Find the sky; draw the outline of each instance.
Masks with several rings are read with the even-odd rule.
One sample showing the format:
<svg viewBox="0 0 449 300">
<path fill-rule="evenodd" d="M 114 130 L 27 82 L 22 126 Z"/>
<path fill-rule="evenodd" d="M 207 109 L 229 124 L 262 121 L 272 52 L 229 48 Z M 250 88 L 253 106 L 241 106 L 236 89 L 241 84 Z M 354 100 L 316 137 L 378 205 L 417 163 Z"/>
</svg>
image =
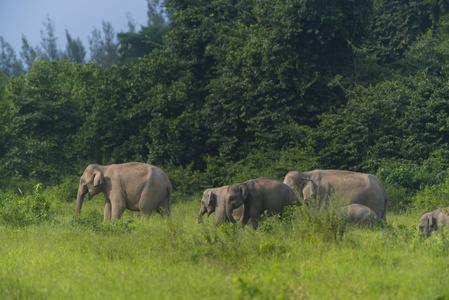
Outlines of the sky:
<svg viewBox="0 0 449 300">
<path fill-rule="evenodd" d="M 53 22 L 59 50 L 65 51 L 67 42 L 65 33 L 67 29 L 73 39 L 80 38 L 87 52 L 89 52 L 89 47 L 88 38 L 94 29 L 102 30 L 102 21 L 106 21 L 111 22 L 113 28 L 116 33 L 123 31 L 128 32 L 128 16 L 129 14 L 136 24 L 136 30 L 139 31 L 142 26 L 146 26 L 148 21 L 147 12 L 147 0 L 0 0 L 0 36 L 14 48 L 17 58 L 20 59 L 20 55 L 22 44 L 22 35 L 24 35 L 30 45 L 34 47 L 40 45 L 41 37 L 41 31 L 45 30 L 43 23 L 47 18 L 47 14 Z"/>
</svg>

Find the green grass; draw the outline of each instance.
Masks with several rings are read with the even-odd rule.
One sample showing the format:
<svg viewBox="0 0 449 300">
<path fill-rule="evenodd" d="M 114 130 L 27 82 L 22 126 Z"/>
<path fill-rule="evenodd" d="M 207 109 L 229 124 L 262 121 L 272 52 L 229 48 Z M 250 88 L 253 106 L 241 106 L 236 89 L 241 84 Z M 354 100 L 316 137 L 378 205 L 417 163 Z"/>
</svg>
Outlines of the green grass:
<svg viewBox="0 0 449 300">
<path fill-rule="evenodd" d="M 39 223 L 20 227 L 12 227 L 4 223 L 0 228 L 0 298 L 5 299 L 361 299 L 449 299 L 449 259 L 449 235 L 445 233 L 425 239 L 417 234 L 418 213 L 388 214 L 388 226 L 372 230 L 349 226 L 341 228 L 335 216 L 318 211 L 306 212 L 301 209 L 293 210 L 281 221 L 272 217 L 256 231 L 229 224 L 218 227 L 213 226 L 213 217 L 205 219 L 203 224 L 195 224 L 199 206 L 199 199 L 173 205 L 171 219 L 164 219 L 155 214 L 147 221 L 141 222 L 139 213 L 127 211 L 121 221 L 102 224 L 102 197 L 98 197 L 85 202 L 82 213 L 78 219 L 74 219 L 75 203 L 53 201 L 48 219 Z M 334 222 L 332 226 L 325 225 Z"/>
</svg>

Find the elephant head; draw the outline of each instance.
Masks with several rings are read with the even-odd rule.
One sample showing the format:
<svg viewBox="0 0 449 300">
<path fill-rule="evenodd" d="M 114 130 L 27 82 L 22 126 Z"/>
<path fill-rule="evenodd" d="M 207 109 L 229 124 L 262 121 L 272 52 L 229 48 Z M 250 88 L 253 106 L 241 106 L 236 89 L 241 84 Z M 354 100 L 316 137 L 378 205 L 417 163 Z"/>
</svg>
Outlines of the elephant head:
<svg viewBox="0 0 449 300">
<path fill-rule="evenodd" d="M 90 164 L 85 170 L 82 176 L 81 175 L 77 196 L 76 215 L 79 215 L 81 211 L 84 196 L 88 193 L 89 195 L 89 200 L 95 195 L 103 191 L 104 189 L 104 177 L 103 173 L 100 168 L 100 166 L 95 164 Z"/>
<path fill-rule="evenodd" d="M 228 186 L 227 190 L 223 198 L 222 202 L 220 206 L 221 214 L 217 214 L 216 219 L 216 223 L 223 221 L 224 218 L 226 218 L 232 223 L 237 223 L 233 216 L 233 210 L 245 204 L 246 200 L 250 193 L 250 189 L 246 183 L 238 183 L 240 184 L 235 184 Z"/>
<path fill-rule="evenodd" d="M 291 189 L 305 200 L 310 197 L 317 195 L 317 189 L 315 184 L 309 177 L 302 173 L 297 171 L 291 171 L 285 176 L 284 183 L 291 188 Z"/>
<path fill-rule="evenodd" d="M 437 223 L 435 218 L 430 214 L 428 213 L 426 213 L 422 215 L 419 222 L 419 232 L 421 233 L 425 233 L 429 237 L 432 230 L 436 230 Z"/>
<path fill-rule="evenodd" d="M 198 215 L 198 219 L 197 222 L 200 223 L 202 219 L 202 217 L 206 212 L 207 214 L 208 218 L 211 213 L 215 212 L 215 210 L 217 202 L 217 195 L 212 191 L 215 189 L 206 189 L 203 194 L 203 196 L 201 202 L 201 207 Z"/>
</svg>

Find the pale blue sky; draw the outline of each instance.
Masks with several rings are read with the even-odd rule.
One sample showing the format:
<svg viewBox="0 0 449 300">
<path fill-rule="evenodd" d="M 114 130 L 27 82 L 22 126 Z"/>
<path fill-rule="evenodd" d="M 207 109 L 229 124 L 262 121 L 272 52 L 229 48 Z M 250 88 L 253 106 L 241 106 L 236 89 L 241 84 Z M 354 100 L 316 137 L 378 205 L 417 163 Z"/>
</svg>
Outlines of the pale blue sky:
<svg viewBox="0 0 449 300">
<path fill-rule="evenodd" d="M 65 50 L 66 42 L 65 31 L 67 28 L 72 38 L 80 37 L 87 52 L 89 47 L 88 38 L 94 28 L 102 29 L 102 20 L 111 22 L 115 32 L 128 31 L 128 23 L 127 14 L 128 12 L 137 24 L 136 30 L 140 30 L 141 25 L 145 26 L 147 23 L 147 0 L 0 0 L 0 34 L 14 49 L 18 59 L 22 44 L 22 33 L 26 37 L 30 45 L 35 46 L 40 45 L 41 37 L 41 30 L 44 30 L 43 22 L 48 14 L 52 20 L 55 26 L 58 45 L 60 50 Z"/>
</svg>

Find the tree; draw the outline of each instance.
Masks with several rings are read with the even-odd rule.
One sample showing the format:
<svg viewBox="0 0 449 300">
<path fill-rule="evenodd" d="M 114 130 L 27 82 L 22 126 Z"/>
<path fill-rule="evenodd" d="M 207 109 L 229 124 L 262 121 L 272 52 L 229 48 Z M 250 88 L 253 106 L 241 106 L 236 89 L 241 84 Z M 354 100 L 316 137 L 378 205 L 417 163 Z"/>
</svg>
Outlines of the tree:
<svg viewBox="0 0 449 300">
<path fill-rule="evenodd" d="M 166 25 L 166 16 L 167 18 L 164 8 L 163 10 L 164 3 L 163 5 L 164 0 L 147 0 L 148 12 L 147 10 L 148 20 L 148 25 L 149 27 L 154 26 L 162 26 Z"/>
<path fill-rule="evenodd" d="M 11 111 L 10 106 L 6 98 L 6 75 L 0 72 L 0 162 L 6 154 L 7 149 L 7 145 L 10 140 L 10 136 L 7 130 L 8 125 L 11 121 Z"/>
<path fill-rule="evenodd" d="M 66 32 L 66 36 L 67 40 L 66 51 L 63 56 L 70 61 L 79 63 L 84 64 L 85 60 L 86 52 L 81 40 L 78 37 L 76 40 L 72 39 L 71 35 L 69 33 L 67 29 Z"/>
<path fill-rule="evenodd" d="M 9 80 L 7 88 L 7 100 L 11 108 L 10 121 L 6 127 L 11 137 L 7 146 L 8 150 L 2 162 L 2 170 L 11 176 L 17 176 L 21 179 L 36 179 L 43 183 L 60 178 L 62 174 L 70 174 L 77 162 L 77 158 L 73 151 L 72 140 L 84 120 L 79 107 L 83 101 L 79 98 L 86 87 L 80 82 L 81 78 L 80 66 L 66 61 L 42 61 L 34 63 L 25 75 Z"/>
<path fill-rule="evenodd" d="M 332 84 L 336 77 L 350 75 L 354 67 L 353 46 L 362 45 L 367 32 L 372 5 L 371 0 L 355 1 L 351 0 L 332 2 L 322 0 L 266 1 L 181 1 L 173 0 L 167 2 L 168 7 L 174 14 L 172 29 L 165 39 L 165 45 L 173 54 L 176 60 L 192 77 L 197 89 L 189 98 L 192 106 L 201 106 L 201 122 L 208 129 L 207 140 L 203 142 L 202 155 L 224 155 L 236 159 L 243 158 L 254 146 L 279 150 L 286 141 L 286 137 L 279 135 L 279 129 L 293 120 L 301 125 L 316 126 L 319 122 L 316 116 L 334 106 L 341 106 L 347 101 L 342 86 Z"/>
<path fill-rule="evenodd" d="M 102 21 L 104 38 L 101 31 L 97 29 L 94 29 L 91 36 L 90 35 L 89 40 L 91 55 L 91 61 L 100 65 L 104 67 L 110 67 L 114 64 L 118 62 L 119 55 L 118 54 L 118 50 L 119 44 L 115 41 L 116 37 L 112 26 L 110 22 Z"/>
<path fill-rule="evenodd" d="M 38 59 L 41 56 L 42 52 L 38 46 L 34 48 L 30 45 L 29 44 L 25 36 L 23 34 L 22 36 L 22 50 L 20 53 L 20 55 L 23 61 L 26 65 L 27 66 L 26 68 L 27 70 L 31 68 L 31 67 Z"/>
<path fill-rule="evenodd" d="M 120 46 L 119 50 L 120 56 L 120 62 L 124 63 L 128 63 L 137 62 L 138 58 L 150 53 L 155 49 L 163 47 L 163 37 L 169 30 L 168 26 L 155 25 L 151 26 L 142 27 L 138 33 L 131 32 L 123 33 L 124 32 L 117 34 Z"/>
<path fill-rule="evenodd" d="M 41 30 L 41 45 L 44 51 L 43 54 L 44 54 L 46 59 L 49 60 L 59 60 L 61 59 L 61 55 L 58 49 L 57 44 L 57 38 L 55 35 L 55 27 L 53 22 L 48 15 L 46 19 L 43 23 L 45 30 Z"/>
<path fill-rule="evenodd" d="M 0 36 L 0 45 L 1 49 L 0 56 L 0 72 L 8 77 L 12 75 L 18 76 L 23 73 L 23 66 L 21 62 L 17 58 L 14 50 L 9 43 L 6 42 L 2 36 Z"/>
<path fill-rule="evenodd" d="M 382 63 L 391 63 L 403 58 L 404 53 L 409 47 L 420 35 L 424 34 L 429 30 L 435 29 L 441 16 L 448 6 L 447 1 L 431 0 L 420 1 L 418 0 L 393 0 L 389 1 L 379 0 L 375 0 L 373 19 L 372 25 L 373 41 L 372 50 Z"/>
<path fill-rule="evenodd" d="M 122 32 L 117 35 L 120 45 L 119 50 L 121 63 L 128 63 L 137 62 L 138 58 L 148 54 L 155 49 L 163 47 L 163 36 L 171 29 L 167 23 L 167 16 L 165 10 L 161 9 L 162 4 L 160 0 L 148 0 L 148 22 L 147 26 L 143 26 L 139 32 L 135 32 L 135 27 L 131 20 L 128 22 L 129 26 L 129 32 Z"/>
<path fill-rule="evenodd" d="M 447 149 L 447 142 L 449 138 L 449 127 L 447 121 L 449 117 L 449 88 L 444 79 L 429 75 L 425 70 L 413 76 L 405 76 L 397 75 L 392 79 L 367 88 L 360 87 L 348 92 L 349 102 L 345 107 L 322 115 L 320 126 L 306 137 L 308 146 L 314 149 L 320 164 L 324 168 L 333 168 L 350 169 L 374 173 L 384 160 L 404 160 L 416 163 L 421 163 L 431 155 L 436 149 Z"/>
</svg>

